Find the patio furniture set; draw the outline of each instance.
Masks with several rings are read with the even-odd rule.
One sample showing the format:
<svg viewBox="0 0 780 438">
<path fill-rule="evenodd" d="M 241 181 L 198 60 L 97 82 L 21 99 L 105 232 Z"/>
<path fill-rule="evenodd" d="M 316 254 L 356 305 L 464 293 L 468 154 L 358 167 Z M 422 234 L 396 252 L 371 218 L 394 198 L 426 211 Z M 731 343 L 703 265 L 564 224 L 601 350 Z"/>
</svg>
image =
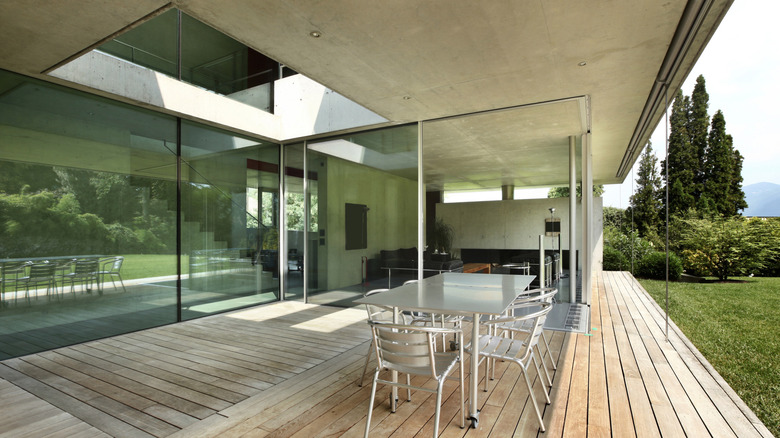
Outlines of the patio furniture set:
<svg viewBox="0 0 780 438">
<path fill-rule="evenodd" d="M 418 281 L 412 281 L 393 289 L 383 289 L 370 292 L 355 302 L 366 305 L 373 339 L 367 355 L 375 355 L 377 365 L 374 374 L 365 431 L 365 437 L 369 436 L 371 417 L 378 382 L 393 386 L 391 397 L 391 411 L 395 412 L 398 387 L 407 388 L 407 399 L 411 400 L 411 388 L 437 393 L 433 435 L 437 437 L 443 384 L 457 368 L 460 388 L 460 425 L 465 428 L 464 399 L 464 352 L 470 353 L 469 418 L 472 428 L 478 426 L 478 365 L 485 361 L 485 389 L 487 390 L 489 373 L 496 360 L 508 361 L 520 366 L 541 431 L 545 428 L 528 373 L 529 369 L 535 369 L 542 385 L 546 403 L 550 404 L 549 389 L 553 384 L 545 362 L 547 356 L 552 370 L 556 367 L 549 354 L 549 346 L 543 332 L 546 317 L 552 308 L 557 288 L 528 289 L 534 275 L 444 273 Z M 410 375 L 429 377 L 437 382 L 436 389 L 411 385 Z M 464 346 L 463 330 L 459 323 L 469 315 L 472 319 L 470 342 Z M 437 337 L 455 336 L 451 351 L 438 348 Z M 391 379 L 379 378 L 382 370 L 391 370 Z M 407 374 L 406 383 L 399 382 L 398 373 Z M 540 338 L 548 349 L 543 353 L 538 344 Z"/>
<path fill-rule="evenodd" d="M 31 291 L 37 300 L 38 292 L 45 287 L 46 296 L 51 297 L 52 293 L 59 298 L 64 296 L 66 286 L 70 285 L 70 291 L 75 295 L 76 285 L 80 284 L 82 290 L 90 294 L 94 286 L 102 295 L 103 291 L 102 286 L 108 278 L 116 290 L 115 278 L 119 280 L 123 290 L 126 291 L 120 272 L 124 260 L 123 256 L 113 256 L 91 255 L 89 256 L 66 256 L 31 258 L 0 259 L 0 289 L 3 305 L 7 305 L 6 294 L 13 292 L 15 302 L 20 291 L 24 291 L 24 298 L 29 304 Z"/>
</svg>

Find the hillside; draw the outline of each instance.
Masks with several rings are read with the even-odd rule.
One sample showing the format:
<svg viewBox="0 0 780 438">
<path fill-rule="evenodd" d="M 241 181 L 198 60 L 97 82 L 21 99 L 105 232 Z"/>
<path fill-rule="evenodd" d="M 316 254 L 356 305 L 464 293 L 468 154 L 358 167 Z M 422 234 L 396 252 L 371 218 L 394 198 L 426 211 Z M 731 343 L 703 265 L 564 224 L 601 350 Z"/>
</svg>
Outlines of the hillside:
<svg viewBox="0 0 780 438">
<path fill-rule="evenodd" d="M 766 182 L 762 182 L 753 184 L 743 187 L 748 208 L 743 211 L 743 216 L 752 216 L 775 217 L 780 216 L 780 185 Z"/>
</svg>

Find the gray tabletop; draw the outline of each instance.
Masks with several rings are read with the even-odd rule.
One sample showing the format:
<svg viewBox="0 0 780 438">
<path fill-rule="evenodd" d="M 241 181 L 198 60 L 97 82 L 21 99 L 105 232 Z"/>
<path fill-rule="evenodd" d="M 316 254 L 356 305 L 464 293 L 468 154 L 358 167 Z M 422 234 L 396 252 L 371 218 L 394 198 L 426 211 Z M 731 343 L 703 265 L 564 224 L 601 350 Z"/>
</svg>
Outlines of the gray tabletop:
<svg viewBox="0 0 780 438">
<path fill-rule="evenodd" d="M 396 307 L 403 309 L 437 313 L 462 314 L 501 314 L 519 294 L 523 292 L 536 276 L 530 275 L 513 275 L 458 273 L 445 273 L 434 276 L 381 293 L 355 300 L 356 303 L 373 304 Z"/>
</svg>

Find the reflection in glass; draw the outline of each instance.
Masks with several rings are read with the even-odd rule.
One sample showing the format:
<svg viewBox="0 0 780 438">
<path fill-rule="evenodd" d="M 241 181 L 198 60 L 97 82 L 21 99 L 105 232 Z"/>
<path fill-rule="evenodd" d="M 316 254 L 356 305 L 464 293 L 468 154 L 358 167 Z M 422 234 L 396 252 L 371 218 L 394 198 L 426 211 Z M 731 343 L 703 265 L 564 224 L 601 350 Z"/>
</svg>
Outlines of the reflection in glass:
<svg viewBox="0 0 780 438">
<path fill-rule="evenodd" d="M 176 322 L 176 213 L 176 119 L 1 71 L 0 121 L 0 220 L 0 284 L 3 306 L 0 312 L 0 360 L 75 343 L 169 323 Z"/>
<path fill-rule="evenodd" d="M 182 254 L 188 256 L 188 264 L 182 263 L 182 319 L 188 319 L 277 299 L 279 290 L 279 241 L 274 211 L 278 211 L 278 146 L 244 138 L 225 132 L 189 123 L 182 122 L 182 135 Z"/>
<path fill-rule="evenodd" d="M 272 83 L 280 77 L 282 69 L 280 64 L 209 26 L 181 12 L 181 69 L 178 65 L 178 30 L 179 10 L 171 9 L 101 45 L 98 50 L 147 68 L 178 78 L 181 71 L 181 80 L 245 103 L 268 112 L 272 111 L 271 105 Z M 287 69 L 284 77 L 295 73 Z"/>
<path fill-rule="evenodd" d="M 417 235 L 417 126 L 411 125 L 366 132 L 328 139 L 308 145 L 309 192 L 311 196 L 309 213 L 312 219 L 309 235 L 307 268 L 309 302 L 351 306 L 351 301 L 369 289 L 388 287 L 388 271 L 382 269 L 382 252 L 410 249 L 416 255 Z M 366 221 L 367 249 L 346 250 L 346 235 L 351 231 L 345 228 L 345 204 L 365 205 Z M 393 271 L 394 279 L 411 278 L 416 276 L 416 270 Z"/>
</svg>

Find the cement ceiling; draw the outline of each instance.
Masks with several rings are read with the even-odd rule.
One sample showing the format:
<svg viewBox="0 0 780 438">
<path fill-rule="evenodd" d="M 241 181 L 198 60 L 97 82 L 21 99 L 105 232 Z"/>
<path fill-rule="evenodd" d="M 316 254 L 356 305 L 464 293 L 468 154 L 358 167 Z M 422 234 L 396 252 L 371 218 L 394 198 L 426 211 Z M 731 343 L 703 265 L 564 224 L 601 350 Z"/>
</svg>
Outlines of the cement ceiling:
<svg viewBox="0 0 780 438">
<path fill-rule="evenodd" d="M 540 109 L 532 107 L 468 119 L 430 123 L 437 141 L 425 146 L 426 180 L 442 187 L 473 188 L 511 182 L 518 187 L 565 184 L 567 179 L 566 138 L 583 132 L 582 120 L 591 120 L 594 183 L 620 183 L 626 175 L 618 172 L 625 155 L 631 164 L 641 151 L 630 149 L 635 144 L 644 144 L 660 117 L 662 108 L 650 106 L 650 130 L 637 128 L 685 8 L 703 9 L 689 48 L 683 51 L 669 81 L 672 91 L 680 85 L 727 10 L 732 0 L 657 1 L 653 0 L 571 2 L 564 0 L 452 2 L 404 0 L 386 2 L 338 1 L 316 2 L 297 0 L 260 2 L 249 0 L 182 0 L 171 3 L 175 7 L 361 104 L 395 123 L 434 119 L 489 110 L 588 96 L 591 101 L 586 118 L 551 105 L 552 119 L 539 123 Z M 150 0 L 107 3 L 97 0 L 65 0 L 39 3 L 22 0 L 8 0 L 0 5 L 1 68 L 36 76 L 169 6 L 168 2 Z M 321 38 L 310 37 L 311 31 L 321 32 Z"/>
</svg>

